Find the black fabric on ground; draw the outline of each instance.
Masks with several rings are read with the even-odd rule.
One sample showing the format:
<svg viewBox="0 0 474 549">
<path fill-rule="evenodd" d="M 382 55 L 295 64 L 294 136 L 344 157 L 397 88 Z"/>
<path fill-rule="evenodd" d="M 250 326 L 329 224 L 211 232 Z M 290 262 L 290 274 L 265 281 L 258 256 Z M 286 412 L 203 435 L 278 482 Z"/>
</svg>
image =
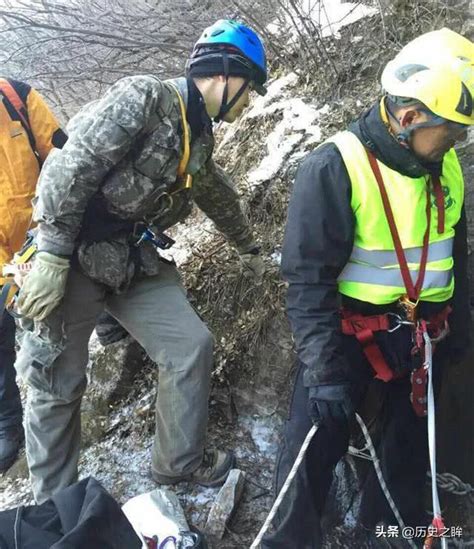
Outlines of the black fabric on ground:
<svg viewBox="0 0 474 549">
<path fill-rule="evenodd" d="M 0 512 L 0 549 L 141 549 L 142 544 L 118 504 L 110 494 L 94 478 L 87 478 L 61 491 L 50 499 L 40 505 L 27 506 Z"/>
</svg>

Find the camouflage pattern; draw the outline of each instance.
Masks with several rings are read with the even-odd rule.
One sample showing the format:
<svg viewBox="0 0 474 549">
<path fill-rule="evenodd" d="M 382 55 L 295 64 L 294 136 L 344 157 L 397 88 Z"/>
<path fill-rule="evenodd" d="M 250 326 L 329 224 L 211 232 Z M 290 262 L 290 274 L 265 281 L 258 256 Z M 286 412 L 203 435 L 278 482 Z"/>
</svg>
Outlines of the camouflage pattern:
<svg viewBox="0 0 474 549">
<path fill-rule="evenodd" d="M 63 149 L 52 152 L 43 167 L 38 185 L 34 217 L 39 222 L 38 249 L 61 255 L 71 255 L 76 250 L 81 269 L 91 278 L 106 284 L 117 292 L 124 291 L 136 274 L 154 275 L 159 272 L 161 263 L 155 249 L 149 242 L 137 248 L 130 243 L 130 230 L 99 241 L 87 241 L 80 236 L 86 209 L 91 201 L 102 199 L 105 205 L 104 220 L 110 214 L 131 222 L 147 220 L 155 231 L 163 231 L 190 215 L 194 201 L 211 218 L 231 243 L 241 250 L 250 249 L 254 244 L 253 236 L 241 208 L 238 195 L 230 180 L 211 158 L 214 142 L 212 134 L 204 134 L 193 140 L 187 172 L 194 176 L 192 189 L 172 193 L 176 188 L 176 175 L 183 148 L 179 103 L 172 82 L 178 89 L 187 105 L 187 84 L 184 78 L 164 82 L 152 76 L 136 76 L 121 79 L 99 100 L 88 105 L 73 118 L 68 126 L 69 140 Z"/>
</svg>

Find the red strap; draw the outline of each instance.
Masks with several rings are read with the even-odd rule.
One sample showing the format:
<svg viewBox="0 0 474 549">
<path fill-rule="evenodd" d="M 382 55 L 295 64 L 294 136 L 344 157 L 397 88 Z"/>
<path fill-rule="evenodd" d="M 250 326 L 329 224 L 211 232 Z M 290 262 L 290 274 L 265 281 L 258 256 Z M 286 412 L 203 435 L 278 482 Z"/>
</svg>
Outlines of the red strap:
<svg viewBox="0 0 474 549">
<path fill-rule="evenodd" d="M 440 180 L 438 175 L 432 175 L 432 183 L 434 192 L 436 199 L 438 218 L 437 232 L 440 234 L 444 233 L 445 225 L 445 218 L 444 195 L 443 190 L 441 185 Z"/>
<path fill-rule="evenodd" d="M 418 277 L 414 285 L 411 278 L 406 258 L 395 221 L 386 189 L 376 158 L 368 149 L 366 149 L 367 155 L 373 172 L 379 187 L 386 217 L 388 222 L 401 272 L 404 283 L 409 299 L 415 302 L 418 300 L 421 290 L 425 274 L 428 254 L 429 235 L 431 218 L 430 195 L 428 185 L 426 191 L 426 209 L 427 225 L 424 237 Z"/>
<path fill-rule="evenodd" d="M 379 347 L 375 341 L 374 335 L 374 331 L 385 331 L 389 329 L 390 325 L 388 315 L 380 315 L 366 316 L 352 313 L 346 310 L 341 310 L 342 315 L 341 326 L 343 334 L 348 335 L 355 335 L 360 344 L 367 359 L 376 373 L 375 378 L 387 382 L 394 378 L 394 373 L 389 367 L 385 360 Z"/>
<path fill-rule="evenodd" d="M 29 123 L 22 111 L 26 110 L 25 106 L 22 100 L 12 85 L 5 79 L 0 79 L 0 90 L 5 97 L 7 98 L 14 108 L 20 118 L 23 125 L 29 128 Z"/>
<path fill-rule="evenodd" d="M 360 332 L 355 334 L 356 337 L 361 344 L 365 355 L 372 367 L 376 373 L 375 378 L 387 382 L 394 378 L 394 373 L 388 365 L 379 347 L 375 341 L 373 332 L 367 333 L 368 331 Z"/>
<path fill-rule="evenodd" d="M 387 315 L 381 315 L 365 316 L 358 314 L 354 314 L 344 310 L 343 317 L 341 321 L 342 331 L 345 335 L 355 335 L 359 332 L 366 329 L 373 331 L 387 331 L 390 327 L 390 323 Z"/>
</svg>

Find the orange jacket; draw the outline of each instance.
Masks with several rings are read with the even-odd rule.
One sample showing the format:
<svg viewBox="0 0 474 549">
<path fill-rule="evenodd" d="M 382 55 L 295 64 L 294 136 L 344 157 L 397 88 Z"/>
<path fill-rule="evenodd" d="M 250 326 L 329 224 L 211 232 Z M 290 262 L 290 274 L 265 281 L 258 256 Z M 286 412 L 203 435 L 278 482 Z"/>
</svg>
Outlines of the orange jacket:
<svg viewBox="0 0 474 549">
<path fill-rule="evenodd" d="M 26 108 L 28 121 L 34 141 L 32 146 L 18 112 L 8 98 L 6 93 L 2 93 L 2 84 L 0 80 L 0 287 L 2 283 L 1 270 L 3 264 L 8 263 L 24 243 L 26 232 L 31 223 L 32 203 L 41 165 L 53 147 L 61 148 L 66 140 L 66 136 L 60 128 L 56 119 L 38 92 L 25 83 L 8 79 Z"/>
</svg>

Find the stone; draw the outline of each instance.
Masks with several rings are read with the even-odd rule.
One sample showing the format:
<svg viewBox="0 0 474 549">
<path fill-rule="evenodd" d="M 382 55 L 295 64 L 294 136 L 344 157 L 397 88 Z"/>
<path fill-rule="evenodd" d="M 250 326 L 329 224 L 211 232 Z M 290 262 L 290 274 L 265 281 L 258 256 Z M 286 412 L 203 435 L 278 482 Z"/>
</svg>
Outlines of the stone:
<svg viewBox="0 0 474 549">
<path fill-rule="evenodd" d="M 82 437 L 84 446 L 88 446 L 101 439 L 105 433 L 106 421 L 112 405 L 127 395 L 132 386 L 134 377 L 143 364 L 144 351 L 140 345 L 129 336 L 117 342 L 102 346 L 94 333 L 89 346 L 90 357 L 87 371 L 89 383 L 82 405 Z"/>
<path fill-rule="evenodd" d="M 291 334 L 285 314 L 281 312 L 270 321 L 267 330 L 267 338 L 262 344 L 259 350 L 258 361 L 258 368 L 254 368 L 248 375 L 243 375 L 240 369 L 236 368 L 230 374 L 230 382 L 232 394 L 238 415 L 249 415 L 254 414 L 266 416 L 272 416 L 276 413 L 282 417 L 286 417 L 290 390 L 292 386 L 292 368 L 295 361 Z"/>
<path fill-rule="evenodd" d="M 19 456 L 10 468 L 4 473 L 4 477 L 12 480 L 21 479 L 27 479 L 29 475 L 28 465 L 25 452 L 24 450 L 21 450 Z"/>
<path fill-rule="evenodd" d="M 224 535 L 226 526 L 237 506 L 239 502 L 243 492 L 245 481 L 245 475 L 240 469 L 232 469 L 225 483 L 219 492 L 215 501 L 209 513 L 204 531 L 208 535 L 221 540 Z"/>
</svg>

